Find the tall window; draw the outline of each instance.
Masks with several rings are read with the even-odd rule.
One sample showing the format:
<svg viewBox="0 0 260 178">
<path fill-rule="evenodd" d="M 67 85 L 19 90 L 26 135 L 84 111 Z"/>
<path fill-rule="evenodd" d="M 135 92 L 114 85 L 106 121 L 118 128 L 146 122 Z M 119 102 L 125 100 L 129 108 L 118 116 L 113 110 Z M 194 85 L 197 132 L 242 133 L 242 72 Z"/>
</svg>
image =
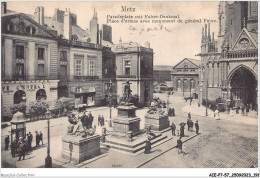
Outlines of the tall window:
<svg viewBox="0 0 260 178">
<path fill-rule="evenodd" d="M 24 46 L 18 45 L 16 47 L 16 58 L 20 59 L 24 59 Z"/>
<path fill-rule="evenodd" d="M 24 64 L 16 64 L 16 76 L 20 77 L 24 76 Z"/>
<path fill-rule="evenodd" d="M 75 75 L 80 76 L 82 75 L 82 60 L 80 59 L 76 59 L 76 63 L 75 68 L 76 72 L 75 70 Z"/>
<path fill-rule="evenodd" d="M 63 61 L 67 61 L 67 51 L 61 51 L 60 54 L 60 60 Z"/>
<path fill-rule="evenodd" d="M 67 76 L 67 66 L 65 65 L 61 65 L 60 68 L 60 75 L 63 76 Z"/>
<path fill-rule="evenodd" d="M 195 87 L 195 81 L 193 79 L 189 82 L 191 82 L 191 89 L 194 89 Z"/>
<path fill-rule="evenodd" d="M 187 68 L 189 67 L 186 65 L 184 67 L 184 72 L 187 72 L 189 70 Z"/>
<path fill-rule="evenodd" d="M 40 76 L 44 76 L 45 75 L 44 68 L 44 64 L 38 64 L 38 75 Z"/>
<path fill-rule="evenodd" d="M 181 80 L 179 80 L 181 79 L 177 80 L 177 88 L 181 88 Z"/>
<path fill-rule="evenodd" d="M 94 60 L 90 60 L 89 63 L 89 74 L 90 76 L 94 76 L 95 72 L 95 61 Z"/>
<path fill-rule="evenodd" d="M 38 59 L 44 60 L 44 53 L 45 49 L 43 48 L 38 48 Z"/>
<path fill-rule="evenodd" d="M 130 75 L 131 62 L 129 61 L 125 61 L 125 75 Z"/>
</svg>

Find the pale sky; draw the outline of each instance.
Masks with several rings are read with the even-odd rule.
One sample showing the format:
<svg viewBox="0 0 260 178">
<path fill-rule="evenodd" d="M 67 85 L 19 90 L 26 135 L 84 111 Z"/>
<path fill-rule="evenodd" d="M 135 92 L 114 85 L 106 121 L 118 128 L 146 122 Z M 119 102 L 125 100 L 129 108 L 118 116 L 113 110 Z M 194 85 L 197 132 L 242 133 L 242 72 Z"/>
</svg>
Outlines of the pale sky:
<svg viewBox="0 0 260 178">
<path fill-rule="evenodd" d="M 215 39 L 217 39 L 218 29 L 218 2 L 166 2 L 122 2 L 118 1 L 114 2 L 78 2 L 80 1 L 72 2 L 49 2 L 31 1 L 29 2 L 7 2 L 7 9 L 28 14 L 33 14 L 37 6 L 43 6 L 45 11 L 45 16 L 53 17 L 56 8 L 63 10 L 69 7 L 71 12 L 77 14 L 77 25 L 84 29 L 89 28 L 89 23 L 94 14 L 94 6 L 98 15 L 98 22 L 100 26 L 107 23 L 107 15 L 117 16 L 118 15 L 130 15 L 134 16 L 143 15 L 170 15 L 175 16 L 179 15 L 181 20 L 191 19 L 189 20 L 198 19 L 202 19 L 201 23 L 182 24 L 178 23 L 162 24 L 164 29 L 159 31 L 160 27 L 158 23 L 143 24 L 139 23 L 134 24 L 128 23 L 108 23 L 112 28 L 112 36 L 114 44 L 117 44 L 121 36 L 123 42 L 131 42 L 129 41 L 137 42 L 143 46 L 147 40 L 149 41 L 154 51 L 154 65 L 169 65 L 173 66 L 183 59 L 186 58 L 201 59 L 194 56 L 200 52 L 202 28 L 204 25 L 204 19 L 216 20 L 216 22 L 211 24 L 211 33 L 215 32 Z M 135 12 L 121 12 L 122 6 L 125 6 L 135 8 Z M 155 28 L 155 27 L 159 30 L 147 32 L 147 28 Z M 130 25 L 137 30 L 135 31 L 129 29 Z M 142 27 L 145 31 L 140 34 Z"/>
</svg>

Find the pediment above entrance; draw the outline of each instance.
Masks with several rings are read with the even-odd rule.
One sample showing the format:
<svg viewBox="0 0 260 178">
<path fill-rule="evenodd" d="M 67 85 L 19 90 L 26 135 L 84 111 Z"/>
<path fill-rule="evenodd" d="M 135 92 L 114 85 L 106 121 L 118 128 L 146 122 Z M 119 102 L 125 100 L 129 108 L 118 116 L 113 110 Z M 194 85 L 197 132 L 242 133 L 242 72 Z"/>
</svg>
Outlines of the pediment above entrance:
<svg viewBox="0 0 260 178">
<path fill-rule="evenodd" d="M 248 29 L 244 28 L 243 29 L 240 34 L 233 47 L 232 46 L 232 51 L 244 50 L 248 50 L 257 49 L 257 44 L 254 40 L 250 34 L 247 30 Z"/>
<path fill-rule="evenodd" d="M 5 34 L 14 34 L 19 35 L 36 37 L 47 38 L 51 39 L 55 38 L 45 27 L 40 25 L 32 19 L 26 15 L 21 13 L 20 14 L 16 14 L 2 17 L 2 33 Z"/>
</svg>

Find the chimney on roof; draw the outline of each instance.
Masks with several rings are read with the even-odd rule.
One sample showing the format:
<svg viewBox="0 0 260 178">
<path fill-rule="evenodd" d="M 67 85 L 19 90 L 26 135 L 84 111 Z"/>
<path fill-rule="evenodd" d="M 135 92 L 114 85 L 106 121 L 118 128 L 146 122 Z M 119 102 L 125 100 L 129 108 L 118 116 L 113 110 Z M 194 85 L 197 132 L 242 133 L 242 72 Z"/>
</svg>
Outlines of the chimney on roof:
<svg viewBox="0 0 260 178">
<path fill-rule="evenodd" d="M 64 14 L 64 33 L 63 35 L 65 39 L 71 40 L 72 32 L 72 28 L 70 14 L 70 9 L 67 10 L 67 8 Z"/>
<path fill-rule="evenodd" d="M 122 48 L 122 41 L 120 36 L 119 44 L 119 48 Z"/>
<path fill-rule="evenodd" d="M 1 13 L 2 15 L 7 13 L 7 2 L 1 2 Z"/>
<path fill-rule="evenodd" d="M 37 7 L 35 10 L 34 16 L 34 20 L 41 25 L 44 26 L 44 7 L 40 6 L 42 7 Z"/>
<path fill-rule="evenodd" d="M 150 48 L 150 43 L 147 41 L 145 44 L 145 48 Z"/>
</svg>

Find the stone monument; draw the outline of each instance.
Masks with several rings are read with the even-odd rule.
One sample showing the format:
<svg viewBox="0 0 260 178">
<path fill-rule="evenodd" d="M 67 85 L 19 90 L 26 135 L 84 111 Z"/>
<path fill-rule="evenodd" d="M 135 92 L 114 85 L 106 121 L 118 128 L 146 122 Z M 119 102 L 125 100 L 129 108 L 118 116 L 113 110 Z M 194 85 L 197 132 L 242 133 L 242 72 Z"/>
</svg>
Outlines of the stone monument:
<svg viewBox="0 0 260 178">
<path fill-rule="evenodd" d="M 84 111 L 80 113 L 74 112 L 69 116 L 69 119 L 70 125 L 68 126 L 67 135 L 62 138 L 62 157 L 67 160 L 75 164 L 77 164 L 86 160 L 94 157 L 99 155 L 100 153 L 100 136 L 96 134 L 95 135 L 96 127 L 96 126 L 92 127 L 93 117 L 90 112 L 87 116 L 86 111 Z"/>
<path fill-rule="evenodd" d="M 159 98 L 154 98 L 152 102 L 151 101 L 151 106 L 147 113 L 146 112 L 145 119 L 145 126 L 146 128 L 150 127 L 152 131 L 153 130 L 158 131 L 162 131 L 169 128 L 169 123 L 168 114 L 165 113 L 161 108 L 161 103 Z"/>
<path fill-rule="evenodd" d="M 140 118 L 136 116 L 135 112 L 136 110 L 136 108 L 133 103 L 130 103 L 131 90 L 130 87 L 129 81 L 127 81 L 125 86 L 124 89 L 124 93 L 122 98 L 120 102 L 120 106 L 118 108 L 117 106 L 118 111 L 118 115 L 117 117 L 113 119 L 113 129 L 114 133 L 112 134 L 117 135 L 118 133 L 122 133 L 118 135 L 120 135 L 124 134 L 128 135 L 131 134 L 132 136 L 137 135 L 140 131 Z"/>
</svg>

